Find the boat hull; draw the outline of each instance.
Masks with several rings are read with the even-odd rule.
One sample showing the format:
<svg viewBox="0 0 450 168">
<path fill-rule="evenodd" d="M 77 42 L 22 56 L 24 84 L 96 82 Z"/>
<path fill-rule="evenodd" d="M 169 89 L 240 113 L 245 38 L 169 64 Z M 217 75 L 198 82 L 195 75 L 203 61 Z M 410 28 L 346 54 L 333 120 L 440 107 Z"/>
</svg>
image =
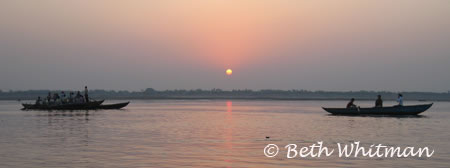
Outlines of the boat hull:
<svg viewBox="0 0 450 168">
<path fill-rule="evenodd" d="M 363 108 L 353 108 L 349 109 L 345 108 L 322 108 L 326 111 L 334 115 L 417 115 L 429 109 L 433 104 L 424 104 L 424 105 L 402 106 L 385 107 Z"/>
<path fill-rule="evenodd" d="M 24 108 L 22 109 L 27 110 L 84 110 L 95 109 L 99 107 L 104 101 L 105 100 L 100 100 L 102 101 L 92 101 L 87 103 L 71 104 L 53 105 L 45 105 L 27 104 L 22 104 Z"/>
<path fill-rule="evenodd" d="M 100 109 L 120 109 L 128 105 L 129 103 L 130 102 L 126 102 L 122 103 L 112 104 L 105 105 L 101 105 L 97 108 Z"/>
</svg>

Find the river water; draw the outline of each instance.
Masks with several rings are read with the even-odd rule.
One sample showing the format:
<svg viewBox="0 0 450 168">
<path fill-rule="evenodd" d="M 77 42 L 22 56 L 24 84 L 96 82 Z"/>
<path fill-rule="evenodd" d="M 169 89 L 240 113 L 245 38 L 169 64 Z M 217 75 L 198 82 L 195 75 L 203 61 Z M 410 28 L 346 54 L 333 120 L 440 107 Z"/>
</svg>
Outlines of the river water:
<svg viewBox="0 0 450 168">
<path fill-rule="evenodd" d="M 127 167 L 450 167 L 450 102 L 436 102 L 433 107 L 418 117 L 367 117 L 333 116 L 322 110 L 320 106 L 341 107 L 346 105 L 346 101 L 268 101 L 220 100 L 133 100 L 129 106 L 122 110 L 72 111 L 21 111 L 19 103 L 15 101 L 0 101 L 0 167 Z M 408 157 L 404 158 L 390 157 L 339 157 L 336 150 L 332 156 L 287 158 L 286 144 L 295 144 L 301 147 L 315 144 L 320 140 L 326 148 L 338 150 L 337 143 L 346 144 L 357 142 L 366 147 L 379 144 L 396 147 L 427 147 L 435 152 L 431 157 Z M 264 149 L 269 143 L 279 146 L 279 155 L 270 158 L 265 156 Z M 373 102 L 355 102 L 362 106 L 372 106 Z M 425 102 L 406 102 L 406 104 L 422 104 Z M 385 102 L 386 106 L 395 102 Z"/>
</svg>

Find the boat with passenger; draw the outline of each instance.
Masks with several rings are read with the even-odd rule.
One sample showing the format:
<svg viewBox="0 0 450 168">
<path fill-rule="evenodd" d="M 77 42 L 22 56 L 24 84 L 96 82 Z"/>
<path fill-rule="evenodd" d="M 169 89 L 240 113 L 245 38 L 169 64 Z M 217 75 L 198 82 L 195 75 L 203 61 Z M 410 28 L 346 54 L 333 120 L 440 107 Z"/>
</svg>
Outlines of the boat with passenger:
<svg viewBox="0 0 450 168">
<path fill-rule="evenodd" d="M 23 109 L 26 110 L 86 110 L 109 109 L 120 109 L 128 105 L 131 102 L 127 102 L 112 104 L 105 104 L 107 105 L 102 104 L 105 100 L 94 100 L 89 98 L 87 86 L 85 86 L 84 96 L 78 91 L 75 97 L 74 92 L 70 92 L 68 98 L 63 90 L 60 94 L 56 93 L 52 94 L 50 91 L 47 96 L 43 101 L 40 96 L 39 96 L 35 103 L 22 103 Z"/>
<path fill-rule="evenodd" d="M 382 107 L 362 108 L 358 107 L 350 108 L 328 108 L 322 107 L 324 110 L 334 115 L 417 115 L 429 109 L 433 104 L 433 103 L 429 104 L 417 105 L 403 106 L 399 106 L 399 105 L 388 107 Z"/>
</svg>

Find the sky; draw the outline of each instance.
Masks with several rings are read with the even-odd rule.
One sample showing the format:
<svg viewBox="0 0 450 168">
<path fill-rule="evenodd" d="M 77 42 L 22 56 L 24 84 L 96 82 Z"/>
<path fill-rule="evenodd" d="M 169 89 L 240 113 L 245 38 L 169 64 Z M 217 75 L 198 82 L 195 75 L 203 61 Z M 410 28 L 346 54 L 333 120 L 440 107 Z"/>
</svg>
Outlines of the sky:
<svg viewBox="0 0 450 168">
<path fill-rule="evenodd" d="M 91 89 L 124 90 L 138 91 L 147 88 L 162 89 L 210 89 L 215 88 L 228 89 L 299 89 L 336 91 L 363 90 L 386 91 L 421 91 L 446 92 L 450 90 L 450 1 L 446 0 L 289 0 L 143 0 L 112 1 L 108 0 L 41 0 L 37 1 L 23 0 L 1 0 L 0 5 L 0 90 L 54 89 L 81 89 L 87 84 Z M 225 74 L 227 68 L 234 70 L 230 77 Z"/>
</svg>

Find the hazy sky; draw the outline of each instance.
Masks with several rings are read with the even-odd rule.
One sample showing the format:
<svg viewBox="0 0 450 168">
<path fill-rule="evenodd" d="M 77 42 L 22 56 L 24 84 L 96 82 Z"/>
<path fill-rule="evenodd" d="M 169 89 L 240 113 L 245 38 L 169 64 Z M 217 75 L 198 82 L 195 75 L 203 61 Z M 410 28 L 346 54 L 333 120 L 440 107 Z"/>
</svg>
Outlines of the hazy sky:
<svg viewBox="0 0 450 168">
<path fill-rule="evenodd" d="M 0 89 L 6 90 L 43 89 L 81 89 L 85 84 L 94 89 L 138 90 L 150 87 L 157 89 L 209 89 L 213 88 L 232 89 L 297 89 L 320 90 L 376 90 L 399 91 L 430 91 L 441 92 L 450 90 L 450 0 L 233 0 L 123 0 L 119 1 L 101 0 L 1 0 L 0 8 Z M 233 69 L 233 76 L 224 75 L 227 68 Z"/>
</svg>

